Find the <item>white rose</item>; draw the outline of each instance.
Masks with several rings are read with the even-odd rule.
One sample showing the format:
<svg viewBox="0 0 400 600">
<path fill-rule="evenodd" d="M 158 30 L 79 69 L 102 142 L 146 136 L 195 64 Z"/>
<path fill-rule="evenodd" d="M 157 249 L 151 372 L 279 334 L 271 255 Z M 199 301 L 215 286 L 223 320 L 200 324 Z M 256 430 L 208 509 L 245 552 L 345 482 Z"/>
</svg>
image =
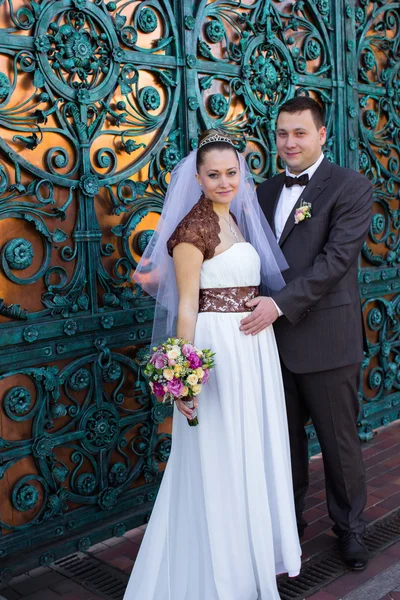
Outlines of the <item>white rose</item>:
<svg viewBox="0 0 400 600">
<path fill-rule="evenodd" d="M 200 367 L 198 368 L 197 368 L 195 372 L 199 379 L 202 379 L 204 376 L 204 370 Z"/>
<path fill-rule="evenodd" d="M 164 369 L 163 371 L 163 375 L 166 380 L 168 381 L 172 381 L 174 377 L 174 371 L 171 369 Z"/>
<path fill-rule="evenodd" d="M 197 384 L 198 382 L 198 377 L 197 375 L 193 373 L 194 374 L 189 375 L 187 379 L 187 382 L 192 386 Z"/>
<path fill-rule="evenodd" d="M 179 347 L 177 346 L 173 346 L 169 352 L 167 353 L 168 359 L 172 360 L 176 360 L 181 354 L 181 351 Z"/>
<path fill-rule="evenodd" d="M 202 389 L 202 385 L 200 384 L 196 384 L 198 385 L 193 385 L 192 388 L 193 393 L 196 395 L 200 394 L 200 393 Z"/>
</svg>

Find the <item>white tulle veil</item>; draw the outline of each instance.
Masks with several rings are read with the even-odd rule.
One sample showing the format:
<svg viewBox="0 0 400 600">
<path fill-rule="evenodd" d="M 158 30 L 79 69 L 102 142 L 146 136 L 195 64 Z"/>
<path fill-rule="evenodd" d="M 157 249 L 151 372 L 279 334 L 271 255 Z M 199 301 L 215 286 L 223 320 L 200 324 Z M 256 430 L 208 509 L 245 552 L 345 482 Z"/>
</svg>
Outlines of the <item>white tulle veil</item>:
<svg viewBox="0 0 400 600">
<path fill-rule="evenodd" d="M 149 294 L 156 300 L 152 337 L 152 344 L 157 344 L 176 334 L 176 325 L 178 309 L 178 294 L 173 262 L 167 251 L 167 242 L 180 222 L 199 200 L 202 190 L 195 177 L 197 150 L 194 150 L 176 166 L 172 173 L 162 213 L 154 234 L 146 248 L 134 274 L 134 279 Z M 252 244 L 259 254 L 261 261 L 261 278 L 262 294 L 267 295 L 282 288 L 285 284 L 281 274 L 288 266 L 264 215 L 259 206 L 252 176 L 243 156 L 239 155 L 240 181 L 238 193 L 231 204 L 231 212 L 235 215 L 239 228 L 246 240 Z"/>
</svg>

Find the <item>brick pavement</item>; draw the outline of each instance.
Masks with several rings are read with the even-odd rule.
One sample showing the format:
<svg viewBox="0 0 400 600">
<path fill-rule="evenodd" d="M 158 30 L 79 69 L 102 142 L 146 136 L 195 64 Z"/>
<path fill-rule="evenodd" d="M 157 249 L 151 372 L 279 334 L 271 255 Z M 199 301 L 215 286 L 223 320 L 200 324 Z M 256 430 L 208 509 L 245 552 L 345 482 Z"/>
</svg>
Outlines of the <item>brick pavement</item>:
<svg viewBox="0 0 400 600">
<path fill-rule="evenodd" d="M 400 422 L 398 421 L 385 429 L 379 430 L 373 441 L 363 445 L 363 457 L 366 470 L 368 499 L 366 509 L 364 513 L 365 519 L 370 523 L 386 515 L 392 511 L 400 507 Z M 305 516 L 309 523 L 302 541 L 303 558 L 308 558 L 317 552 L 330 547 L 335 543 L 336 539 L 331 530 L 332 522 L 327 512 L 324 477 L 322 460 L 319 456 L 311 458 L 310 467 L 310 487 L 306 502 L 306 509 Z"/>
<path fill-rule="evenodd" d="M 372 441 L 363 446 L 363 455 L 366 468 L 368 485 L 368 501 L 365 516 L 368 522 L 372 522 L 386 515 L 400 506 L 400 420 L 387 428 L 380 430 Z M 361 593 L 360 600 L 400 600 L 400 542 L 393 545 L 371 560 L 366 570 L 359 573 L 348 572 L 311 597 L 311 600 L 359 600 L 355 595 L 358 589 Z M 34 570 L 11 581 L 8 587 L 0 589 L 0 600 L 2 595 L 7 600 L 61 600 L 99 600 L 101 597 L 54 571 L 49 567 Z M 310 487 L 306 502 L 306 517 L 309 523 L 302 544 L 304 560 L 322 551 L 329 549 L 336 543 L 336 539 L 330 530 L 332 523 L 328 515 L 325 496 L 322 458 L 318 456 L 311 459 L 310 470 Z M 145 526 L 126 533 L 123 537 L 110 539 L 92 547 L 89 552 L 97 558 L 128 575 L 131 571 L 144 534 Z M 392 587 L 388 591 L 389 580 Z M 399 579 L 396 584 L 396 573 Z"/>
<path fill-rule="evenodd" d="M 363 456 L 366 469 L 368 498 L 365 518 L 370 523 L 386 515 L 400 507 L 400 422 L 396 422 L 386 429 L 381 429 L 370 443 L 363 446 Z M 365 570 L 360 572 L 348 572 L 312 596 L 309 600 L 400 600 L 400 542 L 391 546 L 372 559 Z M 311 525 L 306 531 L 303 544 L 303 554 L 306 558 L 335 544 L 335 537 L 330 530 L 332 523 L 327 514 L 322 466 L 320 457 L 311 459 L 311 489 L 307 501 L 307 515 Z M 390 569 L 397 575 L 397 585 L 383 593 L 385 579 L 389 580 L 387 574 Z M 357 589 L 360 593 L 359 599 L 354 595 Z"/>
</svg>

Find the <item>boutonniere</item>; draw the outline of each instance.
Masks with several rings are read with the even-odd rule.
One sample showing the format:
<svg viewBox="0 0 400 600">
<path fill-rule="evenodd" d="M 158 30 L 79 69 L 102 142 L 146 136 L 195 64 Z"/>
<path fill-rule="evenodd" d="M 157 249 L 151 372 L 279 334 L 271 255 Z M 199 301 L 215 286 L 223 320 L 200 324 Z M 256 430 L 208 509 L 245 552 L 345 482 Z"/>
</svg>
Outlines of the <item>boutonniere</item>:
<svg viewBox="0 0 400 600">
<path fill-rule="evenodd" d="M 304 220 L 312 217 L 312 215 L 311 211 L 312 207 L 311 203 L 304 202 L 302 201 L 300 205 L 298 209 L 296 209 L 294 217 L 296 226 L 298 224 Z"/>
</svg>

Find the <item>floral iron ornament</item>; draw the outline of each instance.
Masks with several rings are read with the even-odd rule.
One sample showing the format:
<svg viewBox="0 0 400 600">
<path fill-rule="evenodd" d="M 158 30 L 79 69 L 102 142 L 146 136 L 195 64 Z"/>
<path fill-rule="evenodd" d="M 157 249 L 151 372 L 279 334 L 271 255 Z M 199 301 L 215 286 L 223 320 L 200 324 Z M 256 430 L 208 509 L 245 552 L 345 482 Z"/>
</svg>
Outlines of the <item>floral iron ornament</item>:
<svg viewBox="0 0 400 600">
<path fill-rule="evenodd" d="M 6 305 L 4 301 L 1 297 L 0 300 L 0 314 L 6 317 L 11 319 L 15 319 L 26 320 L 27 318 L 27 309 L 21 309 L 20 305 L 14 304 Z"/>
</svg>

